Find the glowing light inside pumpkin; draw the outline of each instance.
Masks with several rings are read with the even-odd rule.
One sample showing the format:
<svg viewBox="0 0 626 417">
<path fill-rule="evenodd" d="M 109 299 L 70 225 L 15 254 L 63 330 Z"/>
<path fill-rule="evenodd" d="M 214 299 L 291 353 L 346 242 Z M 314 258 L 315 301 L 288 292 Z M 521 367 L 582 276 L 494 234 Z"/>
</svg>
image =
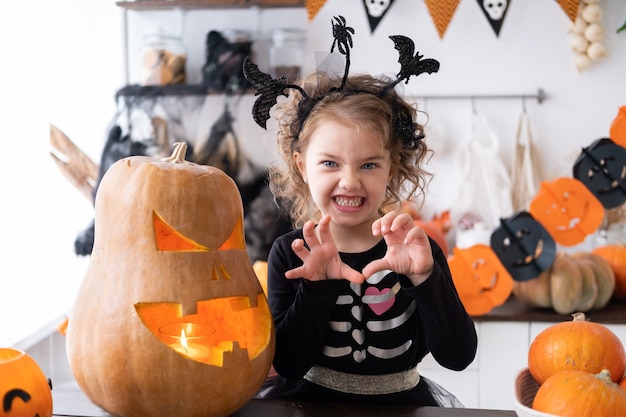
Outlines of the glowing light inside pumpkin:
<svg viewBox="0 0 626 417">
<path fill-rule="evenodd" d="M 162 326 L 159 330 L 168 340 L 168 345 L 182 355 L 197 360 L 204 360 L 209 357 L 210 353 L 211 336 L 215 331 L 204 324 L 188 322 L 178 322 L 169 324 Z"/>
</svg>

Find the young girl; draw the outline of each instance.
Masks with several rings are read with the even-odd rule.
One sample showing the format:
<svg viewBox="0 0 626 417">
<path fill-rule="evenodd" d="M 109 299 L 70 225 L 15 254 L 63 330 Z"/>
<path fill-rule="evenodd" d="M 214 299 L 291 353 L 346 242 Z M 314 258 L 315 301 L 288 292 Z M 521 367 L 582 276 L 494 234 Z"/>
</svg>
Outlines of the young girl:
<svg viewBox="0 0 626 417">
<path fill-rule="evenodd" d="M 458 405 L 444 390 L 419 375 L 416 367 L 428 352 L 444 367 L 455 370 L 465 369 L 474 360 L 477 344 L 475 327 L 458 298 L 443 251 L 407 214 L 393 210 L 404 197 L 422 194 L 428 175 L 420 166 L 428 151 L 424 142 L 422 128 L 416 121 L 416 111 L 392 88 L 399 82 L 366 75 L 348 76 L 349 50 L 346 36 L 353 32 L 339 16 L 333 26 L 334 44 L 348 58 L 344 78 L 317 73 L 297 85 L 279 86 L 281 94 L 288 88 L 294 90 L 276 109 L 275 116 L 279 122 L 278 148 L 285 165 L 272 168 L 270 186 L 282 208 L 291 215 L 296 229 L 277 239 L 268 256 L 268 297 L 276 328 L 276 351 L 273 365 L 278 374 L 263 392 L 263 397 L 308 401 L 376 403 L 427 405 Z M 267 101 L 268 86 L 281 82 L 269 79 L 248 61 L 245 72 Z M 261 111 L 257 102 L 255 118 L 258 122 L 269 114 L 268 109 Z M 407 38 L 393 38 L 397 48 Z"/>
</svg>

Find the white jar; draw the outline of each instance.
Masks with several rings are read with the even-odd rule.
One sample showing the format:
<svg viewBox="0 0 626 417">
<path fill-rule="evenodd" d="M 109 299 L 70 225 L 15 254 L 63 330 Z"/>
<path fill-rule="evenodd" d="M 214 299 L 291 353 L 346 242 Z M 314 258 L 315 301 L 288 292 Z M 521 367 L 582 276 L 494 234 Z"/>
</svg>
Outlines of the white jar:
<svg viewBox="0 0 626 417">
<path fill-rule="evenodd" d="M 301 73 L 306 45 L 306 31 L 299 29 L 282 28 L 276 29 L 272 32 L 271 41 L 271 46 L 269 52 L 269 59 L 270 73 L 274 78 L 285 77 L 285 82 L 292 83 L 301 76 Z"/>
</svg>

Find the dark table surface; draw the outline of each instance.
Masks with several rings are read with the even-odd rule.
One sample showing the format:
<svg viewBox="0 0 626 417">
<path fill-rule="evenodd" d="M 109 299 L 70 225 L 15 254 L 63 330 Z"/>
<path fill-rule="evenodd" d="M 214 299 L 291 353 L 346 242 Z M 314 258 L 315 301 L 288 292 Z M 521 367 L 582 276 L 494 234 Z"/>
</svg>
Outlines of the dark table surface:
<svg viewBox="0 0 626 417">
<path fill-rule="evenodd" d="M 481 410 L 477 409 L 425 407 L 391 406 L 378 406 L 351 404 L 338 404 L 304 403 L 295 402 L 253 399 L 241 409 L 233 414 L 232 417 L 378 417 L 516 417 L 516 412 L 509 410 Z M 111 417 L 108 413 L 96 406 L 77 388 L 54 388 L 53 393 L 53 416 L 76 417 Z"/>
</svg>

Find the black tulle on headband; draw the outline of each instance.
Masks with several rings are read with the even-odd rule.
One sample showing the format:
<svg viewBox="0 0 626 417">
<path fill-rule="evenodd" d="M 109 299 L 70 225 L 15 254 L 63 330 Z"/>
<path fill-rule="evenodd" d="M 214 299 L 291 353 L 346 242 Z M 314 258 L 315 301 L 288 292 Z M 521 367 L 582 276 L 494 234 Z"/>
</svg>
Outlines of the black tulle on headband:
<svg viewBox="0 0 626 417">
<path fill-rule="evenodd" d="M 296 138 L 313 108 L 326 95 L 338 92 L 348 95 L 359 94 L 371 94 L 383 98 L 403 80 L 408 83 L 410 77 L 419 75 L 423 73 L 433 73 L 438 71 L 440 65 L 437 60 L 430 58 L 424 59 L 423 55 L 416 53 L 414 43 L 410 38 L 399 35 L 389 36 L 399 54 L 398 62 L 401 66 L 396 78 L 378 91 L 352 90 L 346 87 L 350 65 L 350 51 L 353 45 L 352 38 L 354 32 L 353 28 L 346 26 L 346 19 L 342 16 L 335 16 L 332 22 L 333 42 L 330 52 L 333 53 L 335 49 L 345 57 L 346 62 L 343 76 L 340 85 L 332 88 L 316 97 L 309 97 L 302 87 L 294 84 L 284 83 L 284 77 L 276 79 L 259 70 L 258 66 L 248 58 L 244 59 L 243 70 L 244 75 L 256 91 L 257 98 L 253 106 L 252 112 L 253 118 L 258 125 L 265 129 L 267 121 L 270 116 L 270 110 L 274 106 L 279 95 L 288 96 L 287 89 L 294 89 L 300 92 L 302 97 L 298 107 L 298 126 L 293 133 Z M 422 131 L 409 114 L 400 111 L 400 104 L 397 99 L 390 101 L 395 110 L 392 125 L 394 136 L 401 139 L 405 149 L 416 149 L 420 140 L 424 137 Z"/>
</svg>

